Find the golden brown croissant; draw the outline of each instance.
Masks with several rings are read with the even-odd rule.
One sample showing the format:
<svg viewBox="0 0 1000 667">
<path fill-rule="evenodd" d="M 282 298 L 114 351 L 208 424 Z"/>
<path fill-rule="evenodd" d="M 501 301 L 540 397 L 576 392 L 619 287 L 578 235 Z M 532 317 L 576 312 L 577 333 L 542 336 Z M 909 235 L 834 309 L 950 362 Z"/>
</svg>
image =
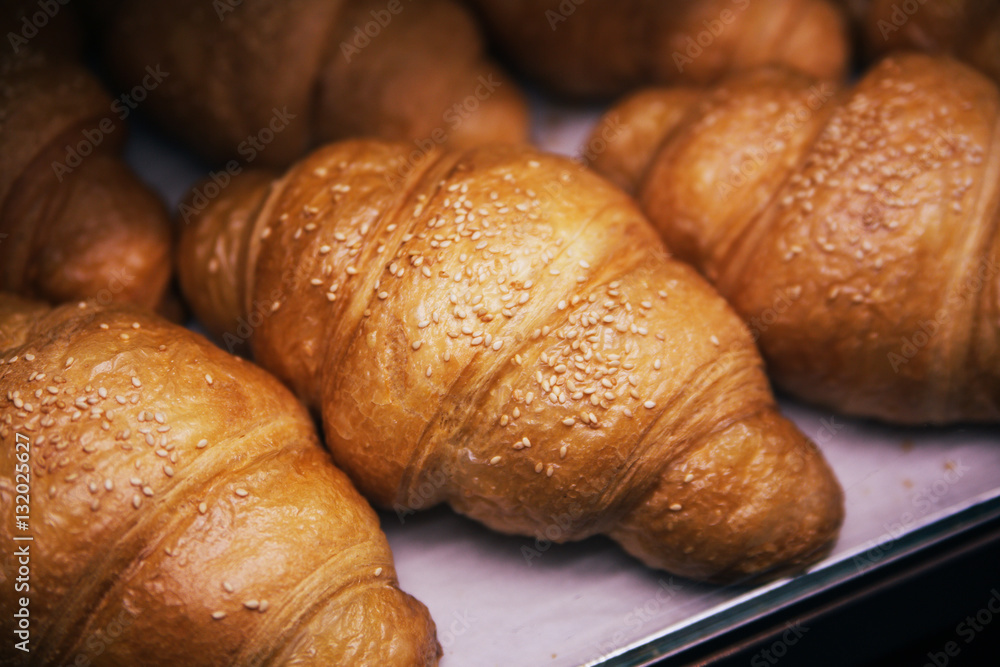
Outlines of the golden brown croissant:
<svg viewBox="0 0 1000 667">
<path fill-rule="evenodd" d="M 951 54 L 977 67 L 1000 82 L 1000 4 L 993 0 L 843 0 L 858 23 L 869 55 L 880 56 L 895 50 L 908 49 Z"/>
<path fill-rule="evenodd" d="M 615 174 L 619 182 L 636 181 L 640 202 L 673 251 L 702 270 L 750 323 L 776 383 L 796 395 L 844 412 L 906 423 L 942 423 L 962 420 L 996 422 L 1000 417 L 1000 236 L 998 232 L 1000 96 L 996 84 L 952 59 L 914 54 L 887 58 L 851 90 L 842 92 L 799 74 L 770 68 L 736 77 L 705 93 L 648 92 L 652 113 L 666 124 L 645 119 L 642 98 L 610 112 L 617 125 L 632 126 L 652 145 L 643 168 L 618 153 L 628 145 L 615 143 L 595 161 L 595 169 Z M 665 113 L 664 107 L 676 102 L 689 112 Z M 632 144 L 642 144 L 643 137 L 630 136 Z"/>
<path fill-rule="evenodd" d="M 249 171 L 193 217 L 180 242 L 179 272 L 194 309 L 227 344 L 250 337 L 254 354 L 322 415 L 328 447 L 370 500 L 404 513 L 443 502 L 495 529 L 565 542 L 604 532 L 649 565 L 716 581 L 805 566 L 823 555 L 835 538 L 842 516 L 841 490 L 820 453 L 776 408 L 752 340 L 731 310 L 692 269 L 670 259 L 650 226 L 622 192 L 568 160 L 517 148 L 498 147 L 434 153 L 414 166 L 406 144 L 354 141 L 330 145 L 311 154 L 277 181 Z"/>
<path fill-rule="evenodd" d="M 0 530 L 4 559 L 0 614 L 24 634 L 5 638 L 0 654 L 2 664 L 135 666 L 215 665 L 436 665 L 438 650 L 433 623 L 423 605 L 398 589 L 391 553 L 374 512 L 323 452 L 308 414 L 276 380 L 243 360 L 229 356 L 199 336 L 135 309 L 79 304 L 54 309 L 0 293 L 0 496 L 7 515 Z"/>
<path fill-rule="evenodd" d="M 486 18 L 484 22 L 504 51 L 521 69 L 553 91 L 576 97 L 608 97 L 650 83 L 704 83 L 713 81 L 730 72 L 768 63 L 785 64 L 821 77 L 841 77 L 845 71 L 849 52 L 846 24 L 839 10 L 827 0 L 775 0 L 763 3 L 744 0 L 591 0 L 585 2 L 562 0 L 471 0 Z"/>
<path fill-rule="evenodd" d="M 415 141 L 418 147 L 448 143 L 458 145 L 493 142 L 521 142 L 527 139 L 527 107 L 516 85 L 484 55 L 481 35 L 467 10 L 454 0 L 292 0 L 247 0 L 240 2 L 110 0 L 102 14 L 109 27 L 105 40 L 109 66 L 124 83 L 140 79 L 146 66 L 155 63 L 169 74 L 142 106 L 197 152 L 215 161 L 236 158 L 259 165 L 287 165 L 315 142 L 363 135 Z"/>
<path fill-rule="evenodd" d="M 68 17 L 69 8 L 54 5 L 60 11 L 38 28 L 38 3 L 16 2 L 0 13 L 0 28 L 13 45 L 0 56 L 0 200 L 0 288 L 57 302 L 92 297 L 104 302 L 129 302 L 153 308 L 162 302 L 170 274 L 171 237 L 167 215 L 162 203 L 136 176 L 119 156 L 126 132 L 123 122 L 129 111 L 118 99 L 113 101 L 89 72 L 68 58 L 78 37 Z"/>
</svg>

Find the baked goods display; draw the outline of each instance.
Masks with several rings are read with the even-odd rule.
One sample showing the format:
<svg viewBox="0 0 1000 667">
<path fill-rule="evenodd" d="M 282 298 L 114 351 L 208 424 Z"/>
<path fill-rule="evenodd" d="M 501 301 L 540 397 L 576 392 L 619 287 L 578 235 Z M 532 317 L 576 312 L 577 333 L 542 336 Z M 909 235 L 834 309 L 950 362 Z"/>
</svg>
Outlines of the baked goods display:
<svg viewBox="0 0 1000 667">
<path fill-rule="evenodd" d="M 51 307 L 0 293 L 0 499 L 9 513 L 0 526 L 5 565 L 0 601 L 5 627 L 15 631 L 18 617 L 28 618 L 23 652 L 9 636 L 0 646 L 2 664 L 170 665 L 434 665 L 439 654 L 434 625 L 424 605 L 399 590 L 391 554 L 374 512 L 321 448 L 309 415 L 280 383 L 248 362 L 228 355 L 203 338 L 141 310 L 84 303 Z M 7 561 L 23 566 L 17 587 Z"/>
<path fill-rule="evenodd" d="M 194 310 L 224 342 L 248 324 L 254 360 L 286 382 L 323 420 L 327 446 L 366 497 L 382 507 L 420 509 L 444 503 L 501 532 L 539 536 L 558 524 L 558 543 L 607 533 L 644 563 L 690 577 L 720 582 L 799 569 L 827 553 L 842 519 L 842 492 L 819 451 L 777 410 L 750 334 L 721 298 L 687 266 L 671 260 L 648 223 L 623 193 L 571 161 L 522 148 L 497 147 L 432 153 L 413 167 L 407 145 L 359 139 L 325 146 L 303 159 L 278 180 L 248 171 L 192 217 L 179 246 L 180 283 Z"/>
<path fill-rule="evenodd" d="M 822 78 L 840 78 L 845 74 L 850 51 L 846 22 L 839 8 L 829 0 L 771 0 L 763 3 L 746 0 L 590 0 L 586 2 L 554 0 L 469 0 L 483 15 L 485 24 L 504 54 L 522 71 L 545 86 L 545 90 L 576 98 L 607 98 L 646 84 L 710 83 L 729 73 L 764 64 L 783 64 Z"/>
<path fill-rule="evenodd" d="M 1000 117 L 1000 95 L 994 82 L 948 57 L 911 54 L 887 57 L 848 91 L 782 69 L 765 69 L 732 78 L 709 90 L 648 92 L 610 112 L 616 123 L 631 126 L 593 165 L 623 183 L 631 181 L 642 206 L 675 254 L 698 267 L 752 326 L 774 382 L 802 399 L 848 413 L 903 423 L 996 422 L 1000 419 L 1000 260 L 997 124 Z M 629 156 L 635 145 L 656 146 Z"/>
<path fill-rule="evenodd" d="M 166 210 L 160 200 L 127 166 L 120 155 L 126 134 L 124 122 L 130 111 L 120 100 L 113 100 L 91 73 L 75 60 L 79 36 L 69 11 L 55 15 L 43 31 L 27 40 L 21 21 L 36 8 L 35 3 L 17 1 L 0 11 L 0 29 L 10 43 L 0 54 L 0 200 L 0 288 L 53 302 L 91 297 L 107 302 L 131 303 L 150 308 L 162 305 L 171 271 L 171 234 Z"/>
<path fill-rule="evenodd" d="M 377 0 L 246 0 L 239 2 L 112 0 L 100 4 L 97 22 L 104 27 L 104 49 L 109 68 L 125 85 L 141 78 L 147 65 L 157 64 L 170 75 L 151 93 L 143 108 L 170 133 L 182 139 L 190 149 L 213 161 L 238 160 L 260 166 L 286 166 L 313 144 L 348 137 L 369 135 L 415 142 L 416 148 L 446 144 L 458 146 L 494 142 L 521 142 L 527 139 L 527 108 L 517 85 L 485 56 L 478 26 L 458 0 L 389 1 Z"/>
<path fill-rule="evenodd" d="M 1000 90 L 1000 29 L 995 2 L 902 3 L 877 0 L 624 0 L 231 0 L 178 2 L 17 0 L 0 11 L 0 28 L 11 48 L 0 54 L 0 496 L 4 503 L 0 612 L 31 638 L 0 646 L 0 664 L 184 665 L 471 664 L 587 664 L 651 647 L 650 636 L 683 644 L 687 627 L 725 627 L 750 609 L 838 583 L 849 558 L 856 574 L 879 564 L 900 536 L 927 529 L 995 490 L 994 426 L 1000 421 Z M 603 111 L 579 162 L 528 148 L 529 109 L 519 84 L 529 85 L 536 140 L 565 152 Z M 166 292 L 174 265 L 197 331 L 209 331 L 215 344 L 150 312 L 180 308 Z M 125 126 L 141 117 L 127 159 L 170 202 L 194 184 L 175 210 L 176 239 L 161 201 L 122 160 Z M 866 34 L 855 59 L 859 81 L 847 86 L 852 26 Z M 11 569 L 30 552 L 30 597 Z M 485 39 L 522 77 L 510 79 L 487 51 Z M 818 409 L 776 402 L 769 383 Z M 601 602 L 584 623 L 580 599 Z M 428 606 L 400 590 L 390 540 L 405 586 Z M 73 18 L 87 17 L 89 51 Z M 895 428 L 891 425 L 960 425 L 946 429 Z"/>
<path fill-rule="evenodd" d="M 963 0 L 898 2 L 893 0 L 840 0 L 846 5 L 860 32 L 863 52 L 872 59 L 899 50 L 919 50 L 934 53 L 950 54 L 978 68 L 1000 82 L 1000 5 L 994 0 Z"/>
</svg>

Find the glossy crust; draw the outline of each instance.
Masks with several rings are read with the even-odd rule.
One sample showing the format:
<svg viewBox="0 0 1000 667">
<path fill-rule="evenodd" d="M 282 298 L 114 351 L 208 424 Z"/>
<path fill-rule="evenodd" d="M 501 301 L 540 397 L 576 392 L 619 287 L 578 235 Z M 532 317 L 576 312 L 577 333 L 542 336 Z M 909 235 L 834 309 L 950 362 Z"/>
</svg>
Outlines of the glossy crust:
<svg viewBox="0 0 1000 667">
<path fill-rule="evenodd" d="M 163 302 L 170 274 L 171 236 L 165 208 L 153 192 L 141 182 L 119 156 L 127 132 L 110 98 L 90 72 L 68 58 L 74 55 L 75 27 L 64 14 L 58 13 L 35 38 L 0 55 L 0 199 L 0 289 L 57 302 L 93 297 L 105 302 L 130 303 L 154 309 Z M 20 34 L 22 27 L 15 20 L 25 12 L 38 11 L 37 3 L 17 2 L 4 10 L 0 23 L 3 34 Z"/>
<path fill-rule="evenodd" d="M 314 143 L 353 136 L 375 136 L 437 145 L 527 141 L 527 107 L 518 87 L 485 56 L 479 31 L 467 10 L 454 0 L 386 1 L 380 0 L 245 0 L 237 5 L 189 0 L 180 1 L 112 0 L 102 12 L 108 65 L 122 83 L 130 86 L 144 78 L 146 65 L 157 65 L 170 74 L 150 94 L 143 106 L 170 132 L 184 140 L 191 149 L 212 160 L 240 159 L 258 166 L 286 166 Z"/>
<path fill-rule="evenodd" d="M 29 440 L 30 496 L 29 531 L 14 530 L 13 516 L 0 529 L 3 554 L 27 544 L 30 549 L 31 653 L 24 656 L 7 640 L 0 649 L 3 664 L 57 665 L 82 663 L 105 666 L 162 665 L 433 665 L 439 652 L 432 622 L 424 606 L 398 589 L 391 553 L 372 510 L 322 450 L 308 414 L 279 382 L 250 364 L 226 354 L 199 336 L 135 309 L 66 305 L 55 309 L 0 293 L 0 497 L 6 509 L 15 506 L 17 441 Z M 0 613 L 9 620 L 17 607 L 12 557 L 4 560 Z M 12 536 L 27 534 L 33 542 L 14 542 Z"/>
<path fill-rule="evenodd" d="M 646 563 L 692 577 L 721 581 L 803 567 L 822 556 L 835 539 L 842 517 L 841 489 L 815 446 L 778 414 L 751 337 L 731 310 L 692 269 L 672 260 L 633 203 L 617 189 L 571 161 L 522 149 L 496 147 L 434 154 L 413 165 L 406 145 L 357 140 L 327 146 L 310 155 L 271 185 L 247 173 L 247 185 L 228 189 L 199 214 L 189 227 L 178 264 L 186 285 L 198 286 L 189 298 L 222 338 L 249 331 L 254 354 L 322 415 L 328 447 L 370 500 L 397 510 L 420 509 L 443 502 L 499 531 L 565 541 L 606 533 Z"/>
<path fill-rule="evenodd" d="M 555 92 L 574 97 L 610 97 L 650 83 L 710 83 L 731 72 L 766 64 L 783 64 L 820 77 L 840 77 L 845 73 L 849 51 L 846 23 L 838 8 L 827 0 L 771 0 L 765 3 L 747 0 L 594 0 L 579 3 L 560 0 L 470 0 L 483 14 L 485 25 L 503 51 L 519 68 Z"/>
<path fill-rule="evenodd" d="M 918 50 L 933 53 L 948 53 L 967 62 L 1000 82 L 1000 5 L 994 0 L 925 0 L 905 4 L 894 0 L 842 0 L 859 26 L 868 55 L 876 57 L 898 50 Z"/>
<path fill-rule="evenodd" d="M 1000 420 L 1000 188 L 1000 93 L 991 81 L 950 58 L 911 54 L 887 58 L 848 92 L 780 69 L 762 70 L 729 80 L 690 105 L 687 118 L 671 130 L 639 182 L 640 201 L 672 250 L 701 269 L 752 326 L 776 383 L 799 397 L 848 413 L 904 423 L 993 422 Z M 603 157 L 613 168 L 622 158 Z"/>
</svg>

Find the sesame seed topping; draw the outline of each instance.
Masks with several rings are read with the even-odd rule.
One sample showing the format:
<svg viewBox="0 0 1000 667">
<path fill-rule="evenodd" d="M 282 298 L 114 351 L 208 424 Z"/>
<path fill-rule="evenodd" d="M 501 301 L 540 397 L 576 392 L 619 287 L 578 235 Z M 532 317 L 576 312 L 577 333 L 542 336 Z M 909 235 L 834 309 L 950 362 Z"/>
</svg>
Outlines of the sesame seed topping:
<svg viewBox="0 0 1000 667">
<path fill-rule="evenodd" d="M 496 465 L 500 463 L 502 459 L 502 457 L 498 455 L 493 457 L 489 460 L 491 465 Z"/>
<path fill-rule="evenodd" d="M 216 620 L 220 620 L 225 618 L 227 614 L 223 611 L 216 611 L 211 614 L 212 618 Z"/>
<path fill-rule="evenodd" d="M 237 496 L 242 497 L 246 497 L 250 494 L 249 493 L 246 489 L 241 488 L 238 488 L 234 491 Z"/>
<path fill-rule="evenodd" d="M 255 599 L 250 599 L 243 602 L 244 607 L 251 610 L 256 610 L 259 606 L 259 601 Z"/>
<path fill-rule="evenodd" d="M 210 374 L 206 374 L 205 377 L 207 384 L 211 385 L 215 382 Z"/>
<path fill-rule="evenodd" d="M 643 404 L 646 409 L 651 409 L 655 408 L 656 404 L 652 401 L 647 401 Z"/>
<path fill-rule="evenodd" d="M 669 506 L 670 511 L 679 511 L 683 508 L 680 504 L 674 503 Z"/>
<path fill-rule="evenodd" d="M 200 502 L 198 506 L 198 512 L 203 515 L 207 513 L 207 503 L 203 502 Z"/>
<path fill-rule="evenodd" d="M 378 567 L 375 571 L 375 576 L 381 576 L 383 569 L 382 567 Z"/>
<path fill-rule="evenodd" d="M 132 500 L 132 504 L 134 508 L 138 509 L 140 506 L 142 501 L 142 497 L 138 494 L 134 494 Z"/>
<path fill-rule="evenodd" d="M 142 384 L 138 377 L 134 376 L 131 377 L 131 382 L 134 387 L 138 388 L 142 386 Z"/>
<path fill-rule="evenodd" d="M 414 351 L 419 350 L 422 344 L 422 341 L 418 340 L 413 342 L 411 346 Z"/>
<path fill-rule="evenodd" d="M 233 593 L 235 591 L 235 587 L 230 582 L 226 581 L 224 581 L 222 585 L 223 589 L 227 592 L 229 593 Z"/>
<path fill-rule="evenodd" d="M 689 473 L 685 476 L 684 481 L 686 483 L 688 483 L 694 480 L 694 474 L 690 473 Z"/>
<path fill-rule="evenodd" d="M 196 448 L 199 449 L 205 448 L 208 444 L 208 443 L 207 439 L 202 439 L 196 444 Z"/>
<path fill-rule="evenodd" d="M 544 466 L 542 462 L 538 462 L 535 466 L 535 469 L 534 467 L 536 473 L 540 473 L 544 470 Z"/>
</svg>

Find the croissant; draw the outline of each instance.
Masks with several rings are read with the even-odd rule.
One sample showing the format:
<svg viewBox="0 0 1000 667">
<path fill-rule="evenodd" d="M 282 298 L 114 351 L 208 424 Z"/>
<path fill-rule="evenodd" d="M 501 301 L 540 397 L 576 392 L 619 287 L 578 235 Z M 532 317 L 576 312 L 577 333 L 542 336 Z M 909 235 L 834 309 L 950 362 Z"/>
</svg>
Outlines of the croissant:
<svg viewBox="0 0 1000 667">
<path fill-rule="evenodd" d="M 653 230 L 623 193 L 569 160 L 510 146 L 433 152 L 414 166 L 407 145 L 367 140 L 332 144 L 309 155 L 278 180 L 248 171 L 205 207 L 195 210 L 179 244 L 180 282 L 195 311 L 226 345 L 248 338 L 257 361 L 280 377 L 322 417 L 326 441 L 336 460 L 371 501 L 404 514 L 443 502 L 496 530 L 564 542 L 607 533 L 648 565 L 716 582 L 800 568 L 824 555 L 836 536 L 842 517 L 842 491 L 818 449 L 777 412 L 753 342 L 732 311 L 692 269 L 670 259 Z"/>
<path fill-rule="evenodd" d="M 55 302 L 92 297 L 104 302 L 126 302 L 152 308 L 163 303 L 171 268 L 171 234 L 166 210 L 156 195 L 137 178 L 119 156 L 126 132 L 123 122 L 130 110 L 118 100 L 112 100 L 90 73 L 69 58 L 80 38 L 69 16 L 70 8 L 62 8 L 39 28 L 31 21 L 40 22 L 38 3 L 16 2 L 0 13 L 0 28 L 12 46 L 0 56 L 0 222 L 0 288 Z"/>
<path fill-rule="evenodd" d="M 924 0 L 843 0 L 859 27 L 868 55 L 880 56 L 895 50 L 910 49 L 951 54 L 975 66 L 1000 82 L 1000 7 L 995 0 L 954 0 L 931 2 Z"/>
<path fill-rule="evenodd" d="M 248 363 L 228 355 L 199 336 L 137 309 L 84 302 L 53 308 L 0 293 L 0 496 L 9 512 L 0 529 L 4 557 L 0 612 L 13 631 L 0 648 L 2 664 L 59 665 L 436 665 L 439 652 L 433 623 L 423 605 L 399 590 L 391 554 L 374 512 L 321 449 L 309 415 L 278 381 Z"/>
<path fill-rule="evenodd" d="M 847 24 L 840 10 L 828 0 L 775 0 L 763 3 L 746 0 L 588 0 L 472 0 L 500 48 L 519 68 L 551 90 L 576 98 L 609 97 L 652 83 L 709 83 L 730 72 L 768 63 L 784 64 L 820 77 L 839 78 L 845 74 L 849 52 Z"/>
<path fill-rule="evenodd" d="M 105 47 L 109 67 L 123 83 L 140 79 L 147 64 L 157 64 L 170 75 L 150 93 L 142 108 L 196 152 L 214 161 L 241 159 L 256 166 L 286 166 L 314 143 L 364 134 L 409 141 L 425 151 L 436 145 L 527 141 L 527 106 L 515 83 L 485 56 L 479 30 L 466 9 L 454 0 L 304 0 L 184 1 L 107 0 L 97 20 L 106 26 Z"/>
<path fill-rule="evenodd" d="M 642 205 L 674 253 L 699 268 L 750 324 L 776 384 L 806 400 L 843 412 L 902 423 L 996 422 L 1000 416 L 1000 256 L 997 129 L 1000 100 L 996 84 L 950 58 L 911 54 L 888 57 L 847 92 L 786 70 L 765 69 L 735 77 L 706 92 L 651 91 L 612 110 L 600 126 L 632 127 L 612 139 L 593 167 L 636 189 Z M 620 151 L 641 143 L 654 148 L 639 158 L 621 156 Z M 665 111 L 676 103 L 687 110 Z"/>
</svg>

